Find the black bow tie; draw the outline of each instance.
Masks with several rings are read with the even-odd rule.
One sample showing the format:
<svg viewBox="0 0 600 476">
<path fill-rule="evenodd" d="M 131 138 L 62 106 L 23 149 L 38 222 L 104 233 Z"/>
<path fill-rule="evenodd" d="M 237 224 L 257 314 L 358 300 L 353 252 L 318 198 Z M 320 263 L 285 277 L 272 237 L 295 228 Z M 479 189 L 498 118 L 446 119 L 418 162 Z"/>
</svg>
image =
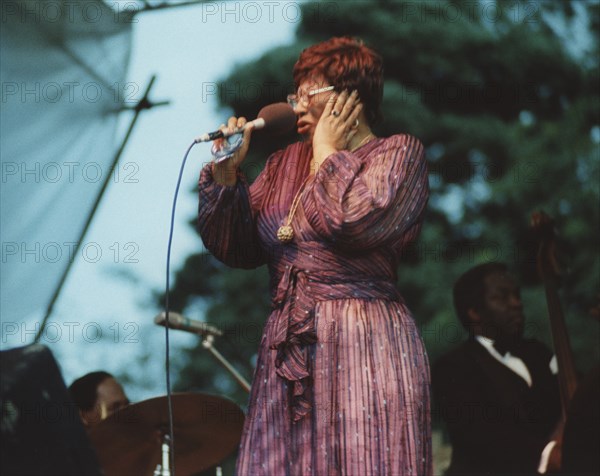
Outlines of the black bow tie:
<svg viewBox="0 0 600 476">
<path fill-rule="evenodd" d="M 520 340 L 495 340 L 493 345 L 500 355 L 505 356 L 505 354 L 509 352 L 515 356 L 519 356 L 522 350 L 522 344 Z"/>
</svg>

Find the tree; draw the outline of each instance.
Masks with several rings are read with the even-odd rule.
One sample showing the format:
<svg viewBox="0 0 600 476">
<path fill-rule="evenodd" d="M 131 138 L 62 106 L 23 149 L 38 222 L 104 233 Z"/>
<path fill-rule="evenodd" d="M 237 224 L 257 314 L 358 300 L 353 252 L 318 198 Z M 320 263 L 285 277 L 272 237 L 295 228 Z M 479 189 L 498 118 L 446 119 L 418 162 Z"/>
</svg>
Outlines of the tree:
<svg viewBox="0 0 600 476">
<path fill-rule="evenodd" d="M 599 213 L 599 147 L 600 141 L 598 44 L 599 2 L 548 2 L 398 1 L 374 0 L 357 2 L 315 2 L 302 4 L 303 17 L 298 29 L 296 46 L 275 48 L 257 60 L 237 66 L 221 84 L 221 91 L 232 91 L 234 84 L 246 81 L 263 86 L 261 95 L 222 95 L 221 104 L 233 108 L 234 114 L 252 117 L 262 105 L 283 100 L 291 88 L 291 69 L 302 48 L 335 35 L 359 36 L 383 55 L 386 67 L 384 113 L 386 120 L 375 132 L 382 136 L 404 130 L 422 139 L 430 166 L 431 195 L 428 213 L 419 242 L 405 251 L 399 271 L 399 286 L 420 325 L 432 360 L 463 339 L 462 332 L 452 309 L 450 286 L 463 271 L 481 261 L 505 260 L 522 281 L 529 333 L 551 344 L 542 294 L 534 275 L 534 248 L 528 230 L 528 215 L 541 207 L 555 218 L 562 235 L 568 272 L 564 280 L 563 300 L 579 369 L 585 371 L 598 360 L 598 326 L 589 318 L 588 310 L 595 305 L 600 282 L 598 245 Z M 259 340 L 259 331 L 269 310 L 266 269 L 249 271 L 229 269 L 204 252 L 192 255 L 177 273 L 171 301 L 176 311 L 200 303 L 207 319 L 228 331 L 232 345 L 221 350 L 249 376 Z M 226 378 L 199 346 L 191 351 L 176 386 L 226 394 L 243 404 L 247 396 Z M 269 153 L 295 138 L 287 136 L 272 143 L 256 135 L 244 168 L 250 179 L 255 177 Z"/>
</svg>

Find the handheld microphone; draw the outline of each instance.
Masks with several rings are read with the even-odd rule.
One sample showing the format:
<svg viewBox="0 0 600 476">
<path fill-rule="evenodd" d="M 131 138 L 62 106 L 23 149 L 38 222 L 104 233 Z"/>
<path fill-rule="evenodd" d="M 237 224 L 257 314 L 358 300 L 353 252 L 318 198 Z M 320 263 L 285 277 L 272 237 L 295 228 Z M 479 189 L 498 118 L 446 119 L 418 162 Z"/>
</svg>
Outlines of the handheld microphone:
<svg viewBox="0 0 600 476">
<path fill-rule="evenodd" d="M 207 323 L 187 318 L 178 313 L 173 312 L 169 312 L 169 328 L 182 330 L 198 334 L 205 336 L 209 335 L 216 336 L 222 336 L 223 332 L 219 329 Z M 162 326 L 167 327 L 166 316 L 166 312 L 162 312 L 154 318 L 154 323 Z"/>
<path fill-rule="evenodd" d="M 289 104 L 281 102 L 268 105 L 262 108 L 259 113 L 257 119 L 247 123 L 242 127 L 225 133 L 219 130 L 203 134 L 193 141 L 196 143 L 212 141 L 219 138 L 227 137 L 243 132 L 251 123 L 255 130 L 263 129 L 273 134 L 282 134 L 291 130 L 294 126 L 296 122 L 296 117 L 292 107 Z"/>
</svg>

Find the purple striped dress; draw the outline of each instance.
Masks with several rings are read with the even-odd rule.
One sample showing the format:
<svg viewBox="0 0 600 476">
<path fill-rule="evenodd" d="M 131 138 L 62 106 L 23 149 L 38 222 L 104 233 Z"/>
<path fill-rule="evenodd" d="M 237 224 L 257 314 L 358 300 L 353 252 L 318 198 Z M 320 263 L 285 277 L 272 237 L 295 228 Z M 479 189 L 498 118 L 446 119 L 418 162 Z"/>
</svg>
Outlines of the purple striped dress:
<svg viewBox="0 0 600 476">
<path fill-rule="evenodd" d="M 429 364 L 418 329 L 395 286 L 397 262 L 401 249 L 418 236 L 428 195 L 427 169 L 420 141 L 408 135 L 398 135 L 373 140 L 352 152 L 342 151 L 327 157 L 314 177 L 308 178 L 292 223 L 295 233 L 293 241 L 284 245 L 276 239 L 277 230 L 284 222 L 296 193 L 310 173 L 311 147 L 298 142 L 272 155 L 256 181 L 250 187 L 241 176 L 234 187 L 222 186 L 214 182 L 210 165 L 203 169 L 199 183 L 199 229 L 206 247 L 220 260 L 233 267 L 251 268 L 267 263 L 271 275 L 270 287 L 273 309 L 264 327 L 236 471 L 242 476 L 312 475 L 316 476 L 425 475 L 432 474 L 430 429 Z"/>
</svg>

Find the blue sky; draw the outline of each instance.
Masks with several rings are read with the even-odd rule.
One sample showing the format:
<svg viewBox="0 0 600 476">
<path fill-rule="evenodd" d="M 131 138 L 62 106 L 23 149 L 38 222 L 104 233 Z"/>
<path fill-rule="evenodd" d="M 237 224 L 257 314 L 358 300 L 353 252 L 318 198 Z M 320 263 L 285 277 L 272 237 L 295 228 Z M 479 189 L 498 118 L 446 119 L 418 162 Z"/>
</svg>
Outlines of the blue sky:
<svg viewBox="0 0 600 476">
<path fill-rule="evenodd" d="M 132 52 L 126 90 L 139 100 L 151 75 L 158 75 L 150 98 L 155 101 L 170 100 L 171 104 L 142 113 L 120 162 L 120 176 L 110 186 L 86 238 L 86 242 L 98 242 L 113 255 L 96 263 L 76 262 L 53 314 L 54 327 L 50 327 L 40 342 L 51 348 L 60 364 L 67 384 L 88 371 L 103 369 L 116 374 L 128 373 L 136 377 L 126 388 L 132 401 L 166 393 L 164 379 L 164 329 L 152 324 L 153 317 L 161 310 L 153 304 L 151 293 L 164 288 L 166 251 L 172 198 L 183 154 L 193 139 L 201 133 L 214 129 L 228 117 L 229 111 L 218 110 L 213 92 L 215 82 L 224 77 L 235 64 L 256 58 L 271 47 L 292 43 L 299 20 L 297 2 L 272 2 L 268 7 L 258 2 L 222 4 L 212 3 L 139 14 L 135 17 Z M 187 255 L 201 248 L 201 242 L 187 222 L 195 215 L 197 201 L 192 193 L 201 167 L 210 157 L 210 146 L 202 143 L 192 150 L 184 176 L 176 216 L 171 269 L 177 269 Z M 175 362 L 181 347 L 194 344 L 197 337 L 174 330 L 171 334 Z M 125 111 L 121 117 L 121 131 L 115 142 L 119 143 L 132 115 Z M 202 319 L 199 310 L 187 317 Z M 78 325 L 65 326 L 60 323 L 76 321 Z"/>
</svg>

